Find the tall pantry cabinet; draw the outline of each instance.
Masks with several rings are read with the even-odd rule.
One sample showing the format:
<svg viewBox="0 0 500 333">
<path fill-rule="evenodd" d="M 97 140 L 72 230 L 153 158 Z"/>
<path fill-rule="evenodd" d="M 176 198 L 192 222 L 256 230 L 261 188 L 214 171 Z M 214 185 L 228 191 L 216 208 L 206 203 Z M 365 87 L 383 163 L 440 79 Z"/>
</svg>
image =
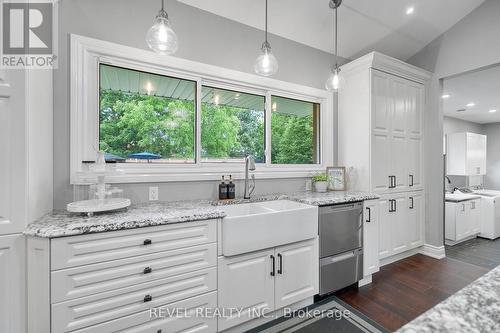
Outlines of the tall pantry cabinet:
<svg viewBox="0 0 500 333">
<path fill-rule="evenodd" d="M 25 267 L 26 253 L 25 238 L 22 234 L 26 225 L 52 209 L 52 173 L 52 153 L 53 149 L 52 130 L 52 71 L 39 69 L 32 70 L 14 69 L 0 69 L 0 333 L 26 333 L 26 319 L 27 315 L 26 302 L 26 271 Z"/>
<path fill-rule="evenodd" d="M 341 83 L 338 96 L 339 110 L 338 120 L 339 142 L 339 164 L 348 167 L 354 167 L 354 173 L 350 175 L 348 187 L 352 190 L 358 190 L 374 192 L 380 195 L 378 203 L 379 230 L 378 235 L 372 234 L 366 237 L 378 237 L 378 241 L 366 242 L 370 244 L 378 244 L 378 249 L 365 248 L 365 252 L 377 250 L 379 260 L 410 250 L 423 245 L 424 229 L 424 192 L 423 155 L 423 123 L 425 99 L 425 84 L 430 78 L 430 73 L 377 52 L 373 52 L 341 67 Z M 376 264 L 370 262 L 371 272 Z"/>
</svg>

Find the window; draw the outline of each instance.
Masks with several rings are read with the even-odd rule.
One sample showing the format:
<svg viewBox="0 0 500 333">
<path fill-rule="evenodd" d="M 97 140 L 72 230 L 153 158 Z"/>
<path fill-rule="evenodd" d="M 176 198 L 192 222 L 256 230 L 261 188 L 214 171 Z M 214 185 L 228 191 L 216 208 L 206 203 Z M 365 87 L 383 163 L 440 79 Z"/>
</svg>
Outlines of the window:
<svg viewBox="0 0 500 333">
<path fill-rule="evenodd" d="M 252 155 L 258 163 L 265 163 L 265 120 L 265 97 L 251 94 L 205 86 L 202 88 L 201 121 L 201 152 L 202 162 L 241 162 L 246 155 Z"/>
<path fill-rule="evenodd" d="M 271 159 L 273 164 L 320 164 L 320 105 L 317 103 L 308 102 L 287 98 L 272 96 L 271 103 L 272 116 L 271 117 Z"/>
<path fill-rule="evenodd" d="M 244 155 L 253 155 L 256 161 L 256 176 L 260 179 L 306 177 L 323 169 L 334 162 L 333 95 L 327 91 L 174 57 L 166 57 L 144 50 L 79 36 L 71 35 L 71 128 L 70 175 L 72 184 L 87 184 L 95 181 L 95 175 L 87 162 L 96 160 L 96 150 L 106 151 L 105 159 L 121 162 L 114 173 L 108 177 L 110 182 L 125 183 L 179 181 L 209 181 L 219 179 L 221 174 L 231 174 L 238 178 L 242 175 Z"/>
<path fill-rule="evenodd" d="M 196 82 L 112 66 L 100 64 L 99 109 L 99 150 L 106 152 L 106 159 L 120 162 L 177 163 L 195 163 L 195 110 Z"/>
</svg>

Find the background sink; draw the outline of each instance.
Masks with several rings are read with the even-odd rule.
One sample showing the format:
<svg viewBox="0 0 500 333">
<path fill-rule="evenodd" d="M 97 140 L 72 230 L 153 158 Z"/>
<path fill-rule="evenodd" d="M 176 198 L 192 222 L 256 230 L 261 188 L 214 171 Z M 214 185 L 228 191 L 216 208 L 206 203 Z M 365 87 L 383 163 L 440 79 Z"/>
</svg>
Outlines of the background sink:
<svg viewBox="0 0 500 333">
<path fill-rule="evenodd" d="M 227 206 L 223 208 L 227 215 L 221 222 L 222 246 L 222 252 L 224 256 L 230 256 L 259 250 L 296 242 L 316 237 L 318 234 L 318 207 L 295 202 L 287 200 L 278 200 Z"/>
</svg>

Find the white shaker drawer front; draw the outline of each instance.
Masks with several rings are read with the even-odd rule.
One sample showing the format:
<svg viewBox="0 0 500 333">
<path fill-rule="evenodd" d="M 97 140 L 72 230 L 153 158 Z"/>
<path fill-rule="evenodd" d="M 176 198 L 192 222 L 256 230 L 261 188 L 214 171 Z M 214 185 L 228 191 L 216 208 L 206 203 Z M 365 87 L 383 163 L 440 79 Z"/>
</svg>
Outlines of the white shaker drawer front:
<svg viewBox="0 0 500 333">
<path fill-rule="evenodd" d="M 135 256 L 207 243 L 216 242 L 216 220 L 178 223 L 164 226 L 137 228 L 129 230 L 108 232 L 60 238 L 55 239 L 51 241 L 51 269 L 55 270 Z"/>
<path fill-rule="evenodd" d="M 161 252 L 101 263 L 60 270 L 51 272 L 51 299 L 52 303 L 104 292 L 115 289 L 131 286 L 135 284 L 146 282 L 210 267 L 216 266 L 217 260 L 217 248 L 216 243 L 212 243 L 181 249 Z"/>
<path fill-rule="evenodd" d="M 163 315 L 155 318 L 154 311 L 148 310 L 93 326 L 74 331 L 74 333 L 110 333 L 114 332 L 129 333 L 156 333 L 160 331 L 162 333 L 215 333 L 217 330 L 217 322 L 216 318 L 196 316 L 196 308 L 204 308 L 213 309 L 217 307 L 217 292 L 213 292 L 203 295 L 194 297 L 178 302 L 165 305 Z M 174 313 L 175 309 L 180 309 L 179 316 L 169 316 L 164 313 L 166 312 Z"/>
<path fill-rule="evenodd" d="M 68 332 L 113 320 L 153 308 L 216 290 L 217 286 L 217 275 L 216 266 L 212 268 L 139 284 L 129 287 L 63 302 L 52 305 L 52 332 Z"/>
</svg>

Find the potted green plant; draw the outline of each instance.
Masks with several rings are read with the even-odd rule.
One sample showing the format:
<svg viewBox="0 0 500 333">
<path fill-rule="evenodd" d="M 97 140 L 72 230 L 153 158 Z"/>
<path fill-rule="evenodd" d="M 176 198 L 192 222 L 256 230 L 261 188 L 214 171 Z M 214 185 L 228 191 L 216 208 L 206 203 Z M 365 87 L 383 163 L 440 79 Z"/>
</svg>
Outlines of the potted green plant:
<svg viewBox="0 0 500 333">
<path fill-rule="evenodd" d="M 312 179 L 314 186 L 315 191 L 318 192 L 322 193 L 327 192 L 328 187 L 329 177 L 327 173 L 318 173 L 312 177 Z"/>
</svg>

